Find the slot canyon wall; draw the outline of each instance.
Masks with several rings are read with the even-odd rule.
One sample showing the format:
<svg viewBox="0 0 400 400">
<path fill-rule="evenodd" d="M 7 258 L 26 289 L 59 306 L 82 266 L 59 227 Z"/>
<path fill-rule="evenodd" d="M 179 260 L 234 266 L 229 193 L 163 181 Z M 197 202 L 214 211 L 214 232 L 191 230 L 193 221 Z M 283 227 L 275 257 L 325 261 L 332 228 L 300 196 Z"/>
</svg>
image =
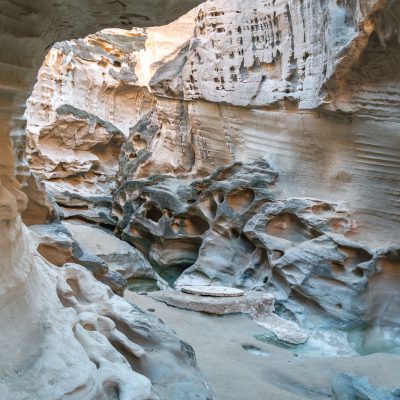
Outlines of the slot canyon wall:
<svg viewBox="0 0 400 400">
<path fill-rule="evenodd" d="M 399 122 L 396 113 L 399 104 L 397 63 L 399 52 L 395 19 L 399 9 L 392 3 L 355 4 L 302 2 L 262 2 L 256 7 L 245 1 L 226 3 L 212 0 L 168 26 L 158 30 L 104 31 L 81 40 L 57 44 L 49 53 L 39 75 L 39 81 L 28 104 L 28 152 L 32 171 L 38 173 L 62 210 L 63 218 L 77 218 L 112 227 L 120 238 L 135 246 L 170 285 L 217 284 L 272 292 L 287 316 L 305 324 L 310 315 L 336 326 L 353 327 L 366 322 L 380 327 L 364 344 L 371 352 L 383 326 L 391 331 L 386 348 L 397 342 L 398 295 L 390 290 L 388 295 L 378 294 L 375 289 L 387 281 L 384 264 L 398 261 L 396 164 Z M 96 123 L 102 129 L 106 122 L 126 138 L 116 146 L 109 175 L 98 169 L 106 164 L 98 155 L 85 131 L 95 124 L 89 118 L 104 118 Z M 61 152 L 74 153 L 71 164 L 62 161 Z M 74 127 L 78 112 L 85 130 L 79 131 Z M 59 141 L 74 137 L 74 149 Z M 105 196 L 91 195 L 91 187 Z M 119 161 L 119 172 L 114 183 L 115 168 Z M 48 154 L 57 156 L 49 163 Z"/>
<path fill-rule="evenodd" d="M 217 0 L 206 2 L 199 10 L 192 39 L 177 57 L 159 68 L 148 84 L 157 98 L 153 110 L 133 127 L 121 153 L 118 187 L 114 195 L 113 215 L 119 219 L 115 233 L 139 249 L 164 277 L 177 287 L 194 284 L 232 286 L 274 293 L 281 313 L 305 326 L 366 327 L 363 344 L 366 353 L 398 346 L 400 297 L 395 289 L 399 269 L 398 198 L 399 122 L 397 112 L 400 106 L 398 64 L 400 54 L 398 31 L 399 4 L 392 2 L 300 2 L 240 1 L 227 3 Z"/>
<path fill-rule="evenodd" d="M 152 26 L 170 22 L 200 2 L 169 1 L 160 8 L 158 2 L 113 2 L 55 3 L 42 0 L 34 5 L 16 5 L 1 0 L 5 34 L 1 35 L 2 119 L 0 138 L 0 219 L 3 232 L 1 269 L 5 280 L 0 286 L 1 318 L 8 326 L 1 341 L 11 349 L 22 343 L 27 346 L 7 360 L 0 360 L 0 386 L 7 395 L 19 388 L 18 398 L 28 398 L 28 389 L 41 396 L 40 371 L 47 371 L 57 355 L 63 376 L 57 378 L 52 397 L 111 396 L 120 391 L 129 399 L 179 395 L 159 377 L 163 372 L 173 382 L 173 368 L 188 370 L 177 390 L 184 399 L 210 396 L 189 349 L 168 330 L 97 283 L 86 270 L 73 263 L 56 269 L 37 254 L 34 237 L 19 220 L 21 211 L 27 225 L 63 220 L 81 221 L 114 229 L 117 236 L 136 247 L 147 275 L 162 285 L 204 284 L 233 286 L 274 293 L 281 314 L 307 327 L 324 325 L 348 328 L 367 325 L 363 346 L 367 353 L 399 346 L 400 280 L 399 213 L 400 93 L 399 4 L 388 0 L 360 0 L 356 1 L 266 0 L 210 0 L 169 26 L 128 30 L 106 29 Z M 27 108 L 27 147 L 25 141 L 24 107 L 40 63 L 49 49 Z M 69 357 L 58 344 L 67 337 Z M 17 27 L 11 17 L 16 12 L 22 20 Z M 69 387 L 59 385 L 68 376 Z M 13 139 L 14 158 L 9 137 Z"/>
</svg>

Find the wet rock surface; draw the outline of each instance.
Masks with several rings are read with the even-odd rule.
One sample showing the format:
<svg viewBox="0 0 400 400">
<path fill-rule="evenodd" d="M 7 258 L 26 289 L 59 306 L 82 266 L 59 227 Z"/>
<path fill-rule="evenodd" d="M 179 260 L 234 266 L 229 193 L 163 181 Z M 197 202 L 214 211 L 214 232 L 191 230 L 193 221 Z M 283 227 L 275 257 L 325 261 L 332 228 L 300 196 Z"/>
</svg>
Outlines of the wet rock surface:
<svg viewBox="0 0 400 400">
<path fill-rule="evenodd" d="M 392 392 L 372 385 L 366 377 L 360 377 L 348 374 L 339 374 L 333 381 L 332 386 L 333 398 L 339 400 L 339 399 L 348 400 L 355 399 L 378 400 L 395 400 L 400 398 L 400 388 Z"/>
</svg>

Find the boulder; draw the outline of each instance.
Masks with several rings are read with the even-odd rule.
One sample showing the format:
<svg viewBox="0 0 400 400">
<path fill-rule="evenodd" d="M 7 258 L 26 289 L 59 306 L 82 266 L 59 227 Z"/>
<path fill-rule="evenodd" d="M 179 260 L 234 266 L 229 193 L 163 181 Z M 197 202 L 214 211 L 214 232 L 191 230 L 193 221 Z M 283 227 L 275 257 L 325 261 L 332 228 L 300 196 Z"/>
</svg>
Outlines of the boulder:
<svg viewBox="0 0 400 400">
<path fill-rule="evenodd" d="M 144 256 L 137 249 L 106 231 L 97 227 L 75 223 L 64 222 L 63 225 L 67 228 L 75 242 L 77 242 L 81 248 L 99 258 L 105 262 L 110 270 L 122 276 L 128 283 L 129 290 L 144 291 L 152 291 L 158 289 L 164 289 L 168 288 L 168 284 L 156 274 L 151 266 Z"/>
<path fill-rule="evenodd" d="M 110 271 L 106 262 L 99 257 L 81 248 L 79 244 L 74 240 L 69 230 L 60 223 L 53 223 L 55 224 L 36 225 L 29 227 L 36 236 L 37 250 L 45 259 L 56 266 L 61 267 L 69 263 L 75 263 L 83 266 L 93 273 L 97 279 L 111 287 L 114 292 L 122 296 L 128 284 L 127 280 L 119 273 L 115 271 Z"/>
</svg>

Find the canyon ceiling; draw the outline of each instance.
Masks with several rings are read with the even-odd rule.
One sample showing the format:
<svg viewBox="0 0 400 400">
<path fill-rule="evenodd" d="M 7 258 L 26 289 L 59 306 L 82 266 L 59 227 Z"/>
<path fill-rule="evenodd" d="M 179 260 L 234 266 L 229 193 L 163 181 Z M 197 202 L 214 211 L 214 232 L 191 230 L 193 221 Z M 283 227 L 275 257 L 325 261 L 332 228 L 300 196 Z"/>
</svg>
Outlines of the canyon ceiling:
<svg viewBox="0 0 400 400">
<path fill-rule="evenodd" d="M 367 355 L 400 346 L 400 68 L 400 4 L 390 0 L 256 0 L 161 1 L 39 0 L 35 2 L 0 0 L 0 269 L 0 315 L 2 326 L 0 366 L 0 391 L 5 399 L 37 398 L 208 399 L 213 398 L 196 363 L 192 348 L 161 322 L 111 292 L 122 295 L 125 289 L 162 290 L 191 285 L 231 286 L 273 294 L 280 314 L 308 329 L 327 327 L 348 329 L 363 328 L 362 349 Z M 108 243 L 101 249 L 94 242 Z"/>
</svg>

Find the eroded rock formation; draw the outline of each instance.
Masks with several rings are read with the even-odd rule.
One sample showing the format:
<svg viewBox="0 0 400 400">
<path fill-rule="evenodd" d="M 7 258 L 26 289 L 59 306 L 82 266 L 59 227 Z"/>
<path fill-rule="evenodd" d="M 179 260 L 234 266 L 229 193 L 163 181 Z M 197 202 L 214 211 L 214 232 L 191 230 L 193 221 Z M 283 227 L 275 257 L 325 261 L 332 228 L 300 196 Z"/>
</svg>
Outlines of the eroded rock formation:
<svg viewBox="0 0 400 400">
<path fill-rule="evenodd" d="M 359 226 L 351 235 L 376 247 L 397 243 L 398 220 L 397 195 L 392 184 L 397 175 L 398 123 L 394 113 L 399 104 L 395 66 L 399 55 L 393 18 L 399 12 L 395 4 L 382 1 L 367 3 L 334 3 L 262 2 L 256 6 L 243 1 L 231 2 L 228 9 L 223 1 L 207 1 L 196 19 L 196 30 L 186 53 L 181 53 L 158 70 L 150 81 L 151 90 L 157 97 L 157 104 L 149 120 L 133 128 L 131 143 L 138 140 L 136 150 L 129 153 L 135 159 L 154 128 L 158 136 L 151 142 L 150 154 L 140 153 L 148 161 L 134 166 L 136 179 L 162 172 L 174 174 L 191 171 L 200 174 L 209 174 L 217 167 L 239 161 L 247 163 L 264 156 L 279 172 L 282 189 L 287 197 L 313 197 L 338 202 L 345 201 L 357 215 Z M 141 140 L 140 125 L 146 130 Z M 388 86 L 394 89 L 388 93 Z"/>
<path fill-rule="evenodd" d="M 35 234 L 34 238 L 37 244 L 37 250 L 44 258 L 55 266 L 62 267 L 69 263 L 76 263 L 87 268 L 97 279 L 106 284 L 117 294 L 122 295 L 128 284 L 127 280 L 118 272 L 110 270 L 107 263 L 101 258 L 81 248 L 79 244 L 73 238 L 69 230 L 59 223 L 53 223 L 55 224 L 35 225 L 30 228 Z M 98 242 L 93 238 L 94 243 Z"/>
<path fill-rule="evenodd" d="M 104 31 L 79 40 L 58 44 L 48 55 L 27 114 L 30 119 L 28 150 L 33 171 L 47 181 L 46 186 L 63 209 L 61 216 L 81 219 L 116 228 L 116 234 L 139 249 L 162 276 L 178 287 L 184 284 L 227 285 L 274 293 L 282 315 L 312 327 L 324 325 L 346 328 L 365 328 L 363 352 L 389 351 L 399 344 L 399 297 L 396 292 L 400 265 L 398 250 L 399 209 L 397 191 L 399 147 L 399 4 L 390 0 L 351 1 L 238 1 L 208 0 L 197 13 L 195 32 L 191 34 L 193 15 L 172 31 Z M 8 326 L 0 342 L 7 349 L 25 347 L 0 363 L 2 371 L 1 387 L 8 398 L 43 397 L 48 380 L 54 381 L 49 397 L 152 398 L 208 398 L 209 392 L 196 368 L 192 351 L 168 331 L 96 282 L 86 268 L 64 262 L 86 262 L 72 251 L 57 270 L 39 257 L 19 216 L 28 202 L 16 179 L 9 135 L 13 138 L 19 178 L 29 174 L 25 161 L 24 124 L 20 118 L 36 69 L 45 49 L 56 41 L 77 37 L 111 26 L 145 26 L 169 21 L 199 2 L 166 1 L 161 10 L 157 2 L 81 3 L 51 5 L 45 0 L 29 5 L 1 2 L 5 21 L 0 60 L 2 73 L 0 151 L 0 217 L 3 282 L 0 286 L 1 319 Z M 40 195 L 40 184 L 29 179 L 35 196 L 30 199 L 42 215 L 30 210 L 24 216 L 33 223 L 57 220 L 50 199 Z M 132 252 L 105 254 L 92 250 L 98 266 L 132 256 Z M 185 374 L 179 386 L 170 383 L 179 362 Z M 134 252 L 155 283 L 164 284 L 139 254 Z M 68 355 L 59 345 L 68 341 Z M 12 15 L 21 17 L 17 28 Z M 136 274 L 124 268 L 117 273 Z"/>
<path fill-rule="evenodd" d="M 46 182 L 46 189 L 54 198 L 58 205 L 62 207 L 64 217 L 72 217 L 77 216 L 83 219 L 112 226 L 113 222 L 109 216 L 111 204 L 110 195 L 113 187 L 120 149 L 124 139 L 123 134 L 113 125 L 95 116 L 69 106 L 65 105 L 57 108 L 54 122 L 42 128 L 39 134 L 35 135 L 31 132 L 28 138 L 30 164 L 32 171 Z"/>
<path fill-rule="evenodd" d="M 119 218 L 116 233 L 140 249 L 159 270 L 166 272 L 171 283 L 179 274 L 176 285 L 198 284 L 227 285 L 274 292 L 285 316 L 313 325 L 330 323 L 347 328 L 371 322 L 371 296 L 391 315 L 398 302 L 392 296 L 374 291 L 374 279 L 383 282 L 387 273 L 376 255 L 385 253 L 374 249 L 397 243 L 397 192 L 392 180 L 398 173 L 396 164 L 399 122 L 392 110 L 399 109 L 397 69 L 393 69 L 400 54 L 395 19 L 400 9 L 394 2 L 268 2 L 227 2 L 217 0 L 205 2 L 196 19 L 196 29 L 189 45 L 156 72 L 149 85 L 156 98 L 156 106 L 135 125 L 122 149 L 117 191 L 114 198 L 114 216 Z M 397 344 L 397 323 L 377 323 Z"/>
<path fill-rule="evenodd" d="M 53 196 L 47 192 L 43 181 L 35 173 L 31 172 L 26 180 L 25 185 L 22 189 L 28 199 L 27 205 L 26 209 L 22 213 L 22 218 L 25 224 L 29 225 L 42 224 L 59 221 L 59 212 Z"/>
<path fill-rule="evenodd" d="M 186 51 L 185 43 L 190 39 L 194 26 L 195 11 L 191 11 L 177 21 L 159 29 L 151 28 L 145 29 L 135 28 L 131 30 L 107 29 L 84 38 L 55 44 L 49 52 L 39 72 L 38 81 L 28 102 L 27 113 L 27 153 L 30 169 L 45 182 L 46 189 L 56 201 L 64 218 L 77 218 L 111 227 L 116 224 L 110 217 L 111 199 L 123 137 L 129 134 L 129 128 L 133 126 L 155 106 L 155 99 L 148 86 L 150 79 L 161 63 L 166 63 L 182 52 L 181 47 Z"/>
<path fill-rule="evenodd" d="M 109 26 L 119 27 L 163 24 L 176 18 L 198 3 L 197 1 L 167 1 L 160 8 L 158 2 L 150 1 L 145 3 L 133 1 L 114 3 L 75 1 L 53 3 L 49 1 L 11 3 L 6 0 L 0 2 L 2 23 L 0 29 L 1 55 L 0 180 L 0 243 L 1 259 L 0 310 L 2 326 L 0 368 L 0 385 L 2 397 L 6 399 L 51 398 L 104 398 L 149 399 L 158 395 L 162 398 L 190 398 L 198 395 L 203 398 L 209 398 L 209 392 L 195 368 L 194 356 L 189 347 L 180 341 L 154 319 L 150 319 L 135 308 L 112 294 L 107 288 L 96 282 L 88 271 L 78 266 L 55 270 L 40 257 L 32 244 L 28 230 L 23 225 L 19 215 L 26 208 L 27 200 L 16 178 L 16 165 L 20 177 L 26 172 L 23 115 L 26 100 L 31 90 L 46 49 L 55 42 L 73 37 L 81 37 Z M 178 364 L 185 365 L 178 383 L 173 378 Z M 11 146 L 10 132 L 15 144 L 15 153 Z M 145 376 L 149 372 L 153 385 Z"/>
<path fill-rule="evenodd" d="M 86 251 L 99 258 L 106 263 L 110 271 L 122 275 L 126 280 L 131 290 L 142 291 L 153 291 L 159 289 L 166 289 L 168 286 L 153 270 L 146 258 L 136 249 L 125 242 L 120 240 L 113 235 L 98 228 L 80 224 L 64 222 L 63 224 L 71 234 L 77 244 Z"/>
</svg>

